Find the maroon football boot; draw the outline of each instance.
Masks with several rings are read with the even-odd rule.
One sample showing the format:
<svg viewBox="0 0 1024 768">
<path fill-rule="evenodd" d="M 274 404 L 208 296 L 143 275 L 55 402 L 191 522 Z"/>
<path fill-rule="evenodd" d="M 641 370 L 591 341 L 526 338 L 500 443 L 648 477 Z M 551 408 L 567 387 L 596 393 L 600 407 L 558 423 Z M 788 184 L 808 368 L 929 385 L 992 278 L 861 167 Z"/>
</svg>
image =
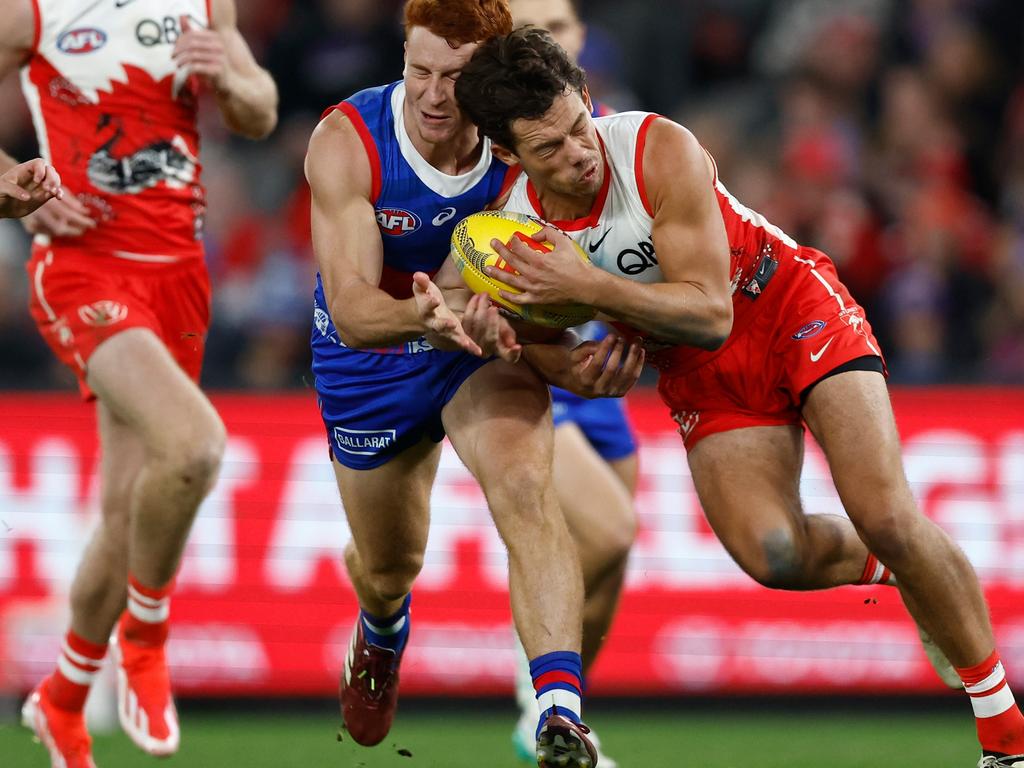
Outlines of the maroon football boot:
<svg viewBox="0 0 1024 768">
<path fill-rule="evenodd" d="M 381 742 L 387 735 L 391 727 L 397 707 L 400 655 L 392 650 L 373 645 L 366 642 L 360 618 L 353 632 L 340 683 L 340 697 L 342 716 L 346 730 L 359 745 L 373 746 Z"/>
<path fill-rule="evenodd" d="M 590 731 L 588 727 L 582 724 L 578 724 L 567 718 L 558 714 L 556 710 L 546 718 L 537 738 L 537 761 L 539 768 L 595 768 L 597 764 L 597 751 L 588 737 Z"/>
</svg>

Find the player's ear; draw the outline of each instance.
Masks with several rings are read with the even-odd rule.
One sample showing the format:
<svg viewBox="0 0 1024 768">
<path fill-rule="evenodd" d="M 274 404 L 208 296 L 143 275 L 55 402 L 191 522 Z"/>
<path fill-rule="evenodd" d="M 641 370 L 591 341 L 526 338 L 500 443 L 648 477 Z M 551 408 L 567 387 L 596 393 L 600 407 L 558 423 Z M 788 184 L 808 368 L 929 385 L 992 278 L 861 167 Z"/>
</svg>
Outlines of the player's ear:
<svg viewBox="0 0 1024 768">
<path fill-rule="evenodd" d="M 584 85 L 581 92 L 581 95 L 587 109 L 590 113 L 593 113 L 593 103 L 590 95 L 588 86 Z"/>
<path fill-rule="evenodd" d="M 519 164 L 519 158 L 511 151 L 502 146 L 492 142 L 491 147 L 491 151 L 494 157 L 508 166 Z"/>
</svg>

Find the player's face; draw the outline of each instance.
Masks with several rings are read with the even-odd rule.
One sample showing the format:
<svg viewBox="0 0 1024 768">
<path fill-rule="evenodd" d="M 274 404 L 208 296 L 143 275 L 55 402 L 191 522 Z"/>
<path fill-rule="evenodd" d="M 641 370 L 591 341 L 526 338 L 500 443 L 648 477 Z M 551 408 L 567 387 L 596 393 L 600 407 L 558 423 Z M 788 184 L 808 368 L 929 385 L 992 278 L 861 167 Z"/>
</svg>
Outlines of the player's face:
<svg viewBox="0 0 1024 768">
<path fill-rule="evenodd" d="M 565 196 L 584 198 L 596 195 L 604 180 L 605 167 L 598 135 L 587 104 L 579 93 L 571 91 L 557 97 L 548 111 L 540 118 L 534 120 L 518 119 L 511 124 L 511 133 L 515 140 L 514 155 L 535 185 Z"/>
<path fill-rule="evenodd" d="M 428 143 L 442 143 L 452 139 L 469 124 L 458 107 L 454 93 L 455 80 L 476 49 L 478 43 L 469 43 L 453 48 L 442 38 L 422 27 L 413 27 L 409 32 L 405 46 L 405 61 L 404 80 L 406 91 L 404 113 L 408 130 L 415 132 Z"/>
<path fill-rule="evenodd" d="M 532 25 L 548 30 L 554 39 L 567 53 L 572 60 L 576 61 L 584 45 L 586 29 L 579 19 L 571 0 L 511 0 L 510 7 L 515 27 Z"/>
</svg>

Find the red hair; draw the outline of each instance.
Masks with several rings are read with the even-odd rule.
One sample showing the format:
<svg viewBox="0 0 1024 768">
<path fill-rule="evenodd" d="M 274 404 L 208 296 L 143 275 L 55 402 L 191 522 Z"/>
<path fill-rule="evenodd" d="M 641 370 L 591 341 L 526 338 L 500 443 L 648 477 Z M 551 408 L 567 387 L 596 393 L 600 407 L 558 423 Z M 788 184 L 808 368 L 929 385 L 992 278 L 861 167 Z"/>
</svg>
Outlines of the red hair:
<svg viewBox="0 0 1024 768">
<path fill-rule="evenodd" d="M 419 26 L 444 39 L 454 48 L 464 44 L 483 41 L 512 31 L 513 23 L 507 0 L 409 0 L 405 7 L 405 28 L 407 36 L 412 27 Z"/>
</svg>

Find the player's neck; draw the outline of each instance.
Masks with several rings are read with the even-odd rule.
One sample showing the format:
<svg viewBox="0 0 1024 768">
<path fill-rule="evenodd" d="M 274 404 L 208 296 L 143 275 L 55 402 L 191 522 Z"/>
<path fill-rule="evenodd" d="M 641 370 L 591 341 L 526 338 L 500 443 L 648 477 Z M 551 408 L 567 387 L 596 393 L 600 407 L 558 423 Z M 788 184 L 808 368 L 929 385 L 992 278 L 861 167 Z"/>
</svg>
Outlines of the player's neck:
<svg viewBox="0 0 1024 768">
<path fill-rule="evenodd" d="M 591 213 L 597 198 L 597 192 L 581 196 L 566 195 L 551 189 L 536 188 L 537 197 L 541 206 L 543 218 L 548 221 L 571 221 L 587 217 Z"/>
<path fill-rule="evenodd" d="M 473 169 L 479 161 L 483 143 L 475 126 L 468 124 L 449 138 L 442 141 L 433 141 L 422 135 L 416 123 L 406 115 L 405 130 L 413 146 L 423 159 L 432 166 L 443 173 L 454 176 L 466 173 Z"/>
</svg>

